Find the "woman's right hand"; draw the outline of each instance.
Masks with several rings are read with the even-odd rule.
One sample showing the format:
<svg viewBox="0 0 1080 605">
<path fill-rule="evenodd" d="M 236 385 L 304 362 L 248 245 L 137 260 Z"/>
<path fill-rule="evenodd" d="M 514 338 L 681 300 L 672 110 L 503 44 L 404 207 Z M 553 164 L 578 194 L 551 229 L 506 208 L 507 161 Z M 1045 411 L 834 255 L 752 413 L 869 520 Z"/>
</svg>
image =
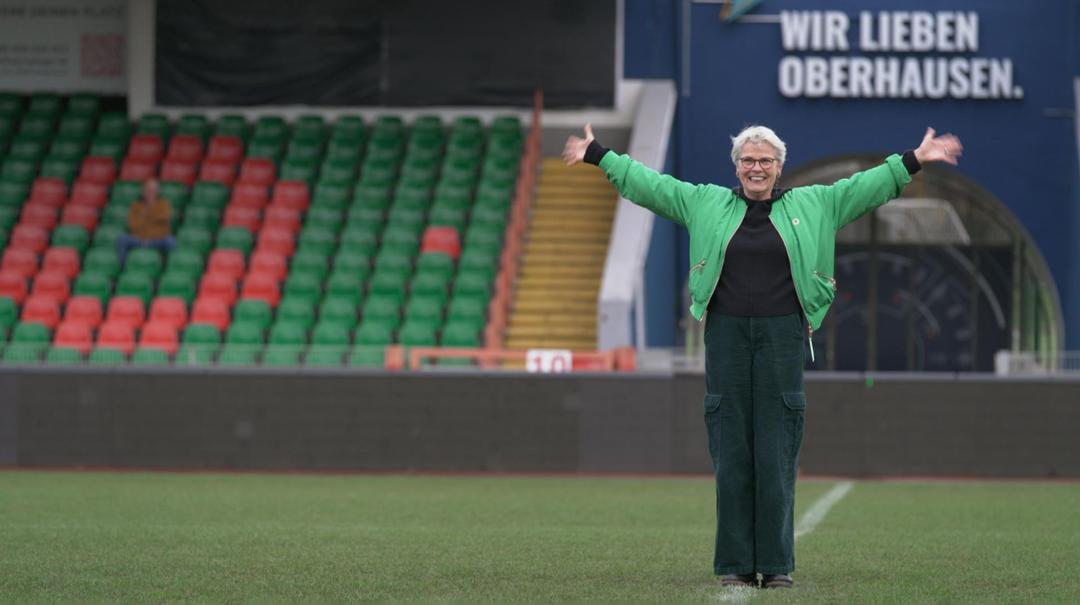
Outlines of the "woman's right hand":
<svg viewBox="0 0 1080 605">
<path fill-rule="evenodd" d="M 589 145 L 595 138 L 591 128 L 591 124 L 587 123 L 584 127 L 585 139 L 574 136 L 568 138 L 563 151 L 562 156 L 567 165 L 571 166 L 579 162 L 583 161 L 586 151 Z"/>
</svg>

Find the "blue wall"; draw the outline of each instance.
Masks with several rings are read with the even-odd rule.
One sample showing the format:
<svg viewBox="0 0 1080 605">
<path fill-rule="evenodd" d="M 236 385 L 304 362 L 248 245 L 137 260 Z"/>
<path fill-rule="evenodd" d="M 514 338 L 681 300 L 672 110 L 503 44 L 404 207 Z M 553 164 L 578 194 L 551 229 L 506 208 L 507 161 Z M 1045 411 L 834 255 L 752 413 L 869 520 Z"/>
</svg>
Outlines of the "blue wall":
<svg viewBox="0 0 1080 605">
<path fill-rule="evenodd" d="M 788 170 L 824 157 L 864 152 L 888 153 L 916 147 L 926 126 L 959 134 L 966 148 L 958 170 L 999 197 L 1033 235 L 1061 293 L 1069 348 L 1080 348 L 1080 196 L 1074 116 L 1073 76 L 1080 74 L 1080 3 L 1070 0 L 1033 0 L 1021 3 L 992 0 L 905 1 L 899 0 L 765 0 L 749 13 L 758 17 L 799 10 L 836 10 L 850 16 L 849 50 L 836 52 L 784 50 L 778 23 L 725 22 L 719 19 L 720 5 L 711 3 L 689 4 L 690 55 L 682 53 L 685 3 L 674 0 L 662 1 L 626 0 L 625 77 L 675 78 L 680 94 L 670 172 L 687 181 L 734 185 L 734 170 L 728 158 L 731 136 L 747 124 L 762 123 L 773 127 L 789 145 Z M 785 56 L 805 56 L 974 57 L 1011 59 L 1014 85 L 1023 87 L 1022 99 L 885 99 L 787 98 L 777 87 L 780 60 Z M 858 49 L 859 11 L 975 11 L 979 18 L 978 51 L 959 53 L 865 53 Z M 685 232 L 679 230 L 676 246 L 685 246 Z"/>
</svg>

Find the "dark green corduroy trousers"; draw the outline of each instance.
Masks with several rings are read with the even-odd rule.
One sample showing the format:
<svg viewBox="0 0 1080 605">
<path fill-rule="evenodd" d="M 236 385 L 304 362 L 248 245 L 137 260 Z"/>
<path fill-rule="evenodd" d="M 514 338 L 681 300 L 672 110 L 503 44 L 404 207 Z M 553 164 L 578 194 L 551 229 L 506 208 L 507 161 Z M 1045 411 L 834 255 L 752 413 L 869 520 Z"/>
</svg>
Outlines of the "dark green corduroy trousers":
<svg viewBox="0 0 1080 605">
<path fill-rule="evenodd" d="M 794 495 L 797 460 L 803 432 L 805 398 L 803 378 L 805 325 L 799 313 L 773 317 L 735 317 L 708 313 L 705 330 L 706 374 L 705 420 L 716 482 L 716 505 L 717 525 L 714 566 L 716 575 L 757 573 L 770 574 L 790 573 L 794 568 Z"/>
</svg>

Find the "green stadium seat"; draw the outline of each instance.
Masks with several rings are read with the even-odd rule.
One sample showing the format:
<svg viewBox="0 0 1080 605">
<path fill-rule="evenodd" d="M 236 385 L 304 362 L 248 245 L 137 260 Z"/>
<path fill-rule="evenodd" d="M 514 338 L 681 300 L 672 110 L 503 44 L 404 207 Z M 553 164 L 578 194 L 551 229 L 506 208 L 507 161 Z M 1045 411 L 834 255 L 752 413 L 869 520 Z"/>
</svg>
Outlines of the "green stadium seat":
<svg viewBox="0 0 1080 605">
<path fill-rule="evenodd" d="M 13 228 L 17 221 L 20 213 L 20 208 L 0 205 L 0 231 L 7 231 Z"/>
<path fill-rule="evenodd" d="M 110 206 L 117 205 L 126 207 L 141 197 L 142 183 L 138 181 L 125 180 L 115 181 L 110 191 L 109 202 Z"/>
<path fill-rule="evenodd" d="M 92 243 L 94 249 L 102 248 L 116 250 L 116 242 L 120 235 L 125 232 L 125 229 L 117 225 L 99 224 L 94 233 Z"/>
<path fill-rule="evenodd" d="M 103 248 L 94 248 L 88 251 L 82 263 L 82 270 L 87 271 L 101 273 L 111 279 L 115 278 L 118 274 L 120 270 L 119 256 L 116 250 L 102 247 Z"/>
<path fill-rule="evenodd" d="M 478 249 L 468 249 L 463 252 L 459 260 L 459 271 L 476 273 L 478 272 L 487 276 L 490 281 L 496 274 L 498 269 L 499 259 L 498 254 L 492 254 L 485 250 L 477 248 Z"/>
<path fill-rule="evenodd" d="M 61 136 L 74 137 L 85 140 L 89 140 L 93 135 L 95 127 L 95 119 L 92 117 L 73 114 L 69 114 L 61 117 L 60 121 L 57 128 L 57 134 Z"/>
<path fill-rule="evenodd" d="M 173 181 L 162 181 L 159 186 L 159 196 L 169 201 L 175 209 L 181 209 L 187 207 L 191 198 L 191 188 L 183 182 Z"/>
<path fill-rule="evenodd" d="M 19 125 L 18 134 L 33 137 L 48 138 L 52 136 L 54 132 L 56 123 L 56 116 L 30 113 L 24 115 Z"/>
<path fill-rule="evenodd" d="M 265 300 L 259 299 L 241 299 L 235 305 L 233 311 L 233 325 L 240 324 L 247 324 L 256 326 L 260 331 L 268 328 L 272 321 L 273 312 L 269 305 Z"/>
<path fill-rule="evenodd" d="M 285 153 L 285 164 L 294 161 L 304 165 L 313 165 L 321 162 L 323 154 L 323 147 L 321 139 L 311 140 L 298 139 L 294 137 L 287 145 Z"/>
<path fill-rule="evenodd" d="M 348 210 L 345 221 L 348 226 L 360 226 L 371 230 L 377 234 L 381 232 L 386 219 L 386 214 L 383 210 L 358 206 L 355 205 Z"/>
<path fill-rule="evenodd" d="M 247 146 L 247 150 L 246 157 L 253 158 L 265 158 L 270 160 L 277 164 L 281 162 L 283 151 L 283 146 L 282 141 L 256 138 L 253 138 Z"/>
<path fill-rule="evenodd" d="M 87 155 L 97 157 L 108 157 L 119 163 L 126 151 L 128 139 L 126 138 L 120 139 L 105 137 L 98 135 L 91 142 Z"/>
<path fill-rule="evenodd" d="M 195 228 L 212 233 L 217 231 L 220 227 L 222 219 L 222 212 L 218 209 L 211 207 L 190 207 L 183 214 L 183 219 L 181 225 L 181 229 L 189 228 Z"/>
<path fill-rule="evenodd" d="M 371 273 L 372 263 L 372 257 L 370 253 L 360 252 L 352 250 L 342 249 L 333 259 L 333 267 L 335 271 L 342 271 L 354 273 L 361 276 L 365 279 Z"/>
<path fill-rule="evenodd" d="M 226 206 L 229 198 L 229 188 L 223 183 L 215 181 L 198 181 L 193 186 L 191 190 L 191 200 L 189 204 L 192 207 L 209 207 L 221 210 Z"/>
<path fill-rule="evenodd" d="M 412 274 L 413 264 L 413 258 L 409 255 L 392 250 L 383 250 L 376 256 L 374 265 L 377 272 L 382 272 L 403 273 L 407 275 Z"/>
<path fill-rule="evenodd" d="M 204 258 L 212 246 L 212 237 L 211 232 L 206 229 L 192 226 L 193 227 L 182 227 L 178 232 L 176 238 L 176 251 L 185 250 L 192 251 Z"/>
<path fill-rule="evenodd" d="M 394 330 L 399 325 L 401 316 L 400 307 L 401 303 L 400 298 L 392 295 L 386 295 L 377 293 L 373 293 L 363 302 L 361 317 L 364 323 L 373 320 L 390 325 Z"/>
<path fill-rule="evenodd" d="M 358 209 L 385 211 L 391 206 L 392 200 L 391 189 L 387 186 L 361 183 L 356 186 L 354 191 L 351 208 Z"/>
<path fill-rule="evenodd" d="M 304 345 L 268 345 L 266 348 L 262 358 L 262 365 L 269 367 L 294 366 L 300 365 L 300 358 L 306 348 Z"/>
<path fill-rule="evenodd" d="M 211 324 L 193 323 L 187 326 L 182 333 L 181 338 L 181 343 L 187 345 L 218 345 L 221 340 L 221 335 L 219 329 L 215 326 Z"/>
<path fill-rule="evenodd" d="M 321 284 L 320 279 L 312 275 L 303 273 L 291 272 L 285 281 L 283 295 L 289 298 L 295 298 L 307 301 L 313 305 L 318 300 L 321 298 Z"/>
<path fill-rule="evenodd" d="M 106 137 L 110 139 L 121 140 L 126 144 L 131 135 L 132 129 L 132 125 L 126 114 L 122 112 L 104 112 L 98 120 L 96 135 Z"/>
<path fill-rule="evenodd" d="M 86 228 L 81 225 L 71 224 L 59 225 L 53 232 L 51 240 L 52 245 L 56 247 L 67 247 L 76 249 L 81 256 L 86 251 L 90 243 L 90 236 Z"/>
<path fill-rule="evenodd" d="M 413 321 L 419 321 L 441 325 L 442 321 L 444 299 L 437 296 L 431 296 L 420 293 L 413 293 L 410 298 L 405 308 L 405 314 L 406 322 Z"/>
<path fill-rule="evenodd" d="M 62 179 L 69 187 L 78 173 L 79 163 L 75 161 L 62 158 L 52 157 L 47 157 L 41 164 L 40 176 Z"/>
<path fill-rule="evenodd" d="M 199 252 L 188 249 L 177 249 L 169 254 L 166 266 L 166 270 L 173 273 L 181 273 L 187 275 L 192 279 L 196 279 L 202 274 L 205 264 L 205 259 Z"/>
<path fill-rule="evenodd" d="M 290 275 L 294 273 L 300 273 L 310 275 L 321 281 L 328 272 L 327 255 L 313 250 L 301 250 L 294 255 L 290 264 Z"/>
<path fill-rule="evenodd" d="M 131 201 L 126 204 L 119 203 L 107 205 L 102 211 L 100 218 L 100 225 L 105 226 L 114 227 L 121 232 L 126 232 L 128 214 Z"/>
<path fill-rule="evenodd" d="M 305 228 L 301 231 L 298 241 L 298 250 L 317 253 L 327 257 L 332 254 L 337 246 L 334 233 L 321 228 Z"/>
<path fill-rule="evenodd" d="M 142 115 L 136 127 L 136 134 L 150 134 L 159 136 L 163 142 L 167 142 L 170 134 L 170 126 L 168 118 L 164 114 L 152 113 Z"/>
<path fill-rule="evenodd" d="M 307 211 L 304 223 L 305 229 L 314 227 L 335 234 L 340 230 L 342 223 L 342 213 L 338 208 L 313 206 Z"/>
<path fill-rule="evenodd" d="M 318 163 L 316 159 L 287 158 L 282 163 L 279 175 L 279 180 L 287 180 L 302 181 L 306 183 L 310 189 L 313 185 L 318 168 Z"/>
<path fill-rule="evenodd" d="M 20 135 L 12 139 L 9 145 L 8 154 L 8 158 L 16 159 L 34 163 L 39 163 L 46 154 L 48 146 L 48 138 Z"/>
<path fill-rule="evenodd" d="M 131 363 L 134 365 L 141 365 L 145 366 L 152 365 L 168 365 L 170 361 L 169 353 L 163 349 L 138 347 L 133 353 L 131 357 Z"/>
<path fill-rule="evenodd" d="M 460 233 L 464 233 L 468 217 L 468 212 L 464 209 L 454 209 L 442 207 L 432 209 L 428 223 L 431 226 L 447 226 L 455 228 Z"/>
<path fill-rule="evenodd" d="M 502 233 L 482 228 L 471 228 L 466 231 L 465 244 L 463 253 L 474 251 L 489 255 L 497 256 L 502 251 Z"/>
<path fill-rule="evenodd" d="M 37 162 L 30 160 L 26 160 L 15 158 L 6 158 L 0 165 L 0 178 L 9 181 L 24 184 L 28 187 L 37 175 Z"/>
<path fill-rule="evenodd" d="M 328 183 L 322 183 L 315 188 L 311 203 L 313 208 L 329 208 L 337 210 L 343 210 L 349 206 L 351 191 L 351 184 L 346 184 L 340 185 Z"/>
<path fill-rule="evenodd" d="M 21 363 L 36 363 L 40 361 L 42 355 L 45 350 L 45 346 L 40 346 L 35 344 L 13 343 L 4 348 L 1 360 L 6 363 L 16 364 Z"/>
<path fill-rule="evenodd" d="M 248 344 L 235 344 L 227 343 L 222 348 L 218 356 L 217 364 L 221 366 L 252 366 L 257 365 L 259 355 L 263 348 L 261 344 L 256 345 Z"/>
<path fill-rule="evenodd" d="M 161 255 L 157 250 L 149 248 L 137 248 L 130 251 L 127 255 L 123 269 L 125 273 L 132 272 L 143 273 L 150 276 L 152 280 L 156 280 L 161 273 L 164 265 Z"/>
<path fill-rule="evenodd" d="M 419 270 L 414 276 L 410 284 L 410 291 L 413 297 L 419 295 L 437 299 L 441 305 L 445 303 L 448 296 L 448 291 L 449 275 L 432 270 Z"/>
<path fill-rule="evenodd" d="M 190 273 L 184 269 L 171 267 L 162 274 L 158 284 L 158 296 L 165 297 L 173 297 L 182 299 L 187 305 L 191 305 L 197 293 L 198 277 L 201 273 Z"/>
<path fill-rule="evenodd" d="M 18 116 L 24 111 L 24 100 L 22 95 L 14 93 L 0 92 L 0 115 L 7 116 Z"/>
<path fill-rule="evenodd" d="M 246 256 L 251 252 L 255 241 L 253 233 L 244 227 L 225 227 L 220 230 L 218 234 L 216 248 L 221 249 L 235 249 L 239 250 Z"/>
<path fill-rule="evenodd" d="M 31 345 L 39 347 L 39 351 L 43 351 L 48 345 L 50 341 L 50 330 L 42 323 L 21 321 L 16 323 L 12 331 L 10 341 L 13 344 Z"/>
<path fill-rule="evenodd" d="M 78 93 L 69 97 L 67 104 L 67 113 L 74 115 L 80 115 L 91 116 L 96 118 L 101 109 L 101 99 L 98 95 L 90 93 Z"/>
<path fill-rule="evenodd" d="M 301 347 L 307 344 L 307 332 L 308 328 L 301 322 L 283 318 L 279 318 L 271 327 L 268 340 L 268 344 L 275 346 L 284 346 Z"/>
<path fill-rule="evenodd" d="M 459 347 L 476 348 L 481 346 L 480 332 L 483 325 L 480 325 L 478 329 L 478 323 L 470 321 L 456 319 L 447 322 L 441 332 L 441 345 L 447 347 Z"/>
<path fill-rule="evenodd" d="M 154 278 L 148 274 L 135 271 L 123 271 L 116 282 L 115 291 L 115 296 L 132 296 L 142 299 L 144 307 L 148 307 L 151 299 L 154 293 Z"/>
<path fill-rule="evenodd" d="M 123 365 L 126 361 L 126 357 L 123 351 L 115 348 L 107 347 L 97 347 L 91 351 L 87 359 L 87 362 L 94 365 Z"/>
<path fill-rule="evenodd" d="M 427 252 L 419 255 L 416 261 L 416 266 L 418 273 L 436 273 L 448 279 L 454 274 L 454 261 L 446 254 L 439 252 Z"/>
<path fill-rule="evenodd" d="M 433 322 L 423 321 L 419 321 L 412 319 L 407 319 L 400 329 L 398 341 L 403 345 L 411 347 L 416 346 L 435 346 L 437 342 L 436 334 L 437 330 L 437 324 Z"/>
<path fill-rule="evenodd" d="M 12 298 L 5 296 L 0 296 L 0 341 L 5 339 L 8 329 L 16 323 L 18 316 L 18 306 Z"/>
<path fill-rule="evenodd" d="M 53 139 L 49 147 L 48 157 L 78 162 L 85 156 L 88 149 L 88 141 L 78 138 L 61 135 Z"/>
<path fill-rule="evenodd" d="M 9 207 L 20 208 L 28 196 L 30 191 L 30 181 L 13 180 L 4 178 L 0 180 L 0 206 L 5 207 Z"/>
<path fill-rule="evenodd" d="M 215 355 L 220 347 L 217 343 L 187 343 L 180 346 L 174 358 L 174 365 L 208 365 L 213 363 Z"/>
<path fill-rule="evenodd" d="M 248 138 L 248 129 L 246 120 L 243 115 L 237 114 L 227 114 L 221 116 L 216 123 L 214 130 L 214 135 L 238 137 L 245 142 Z"/>
<path fill-rule="evenodd" d="M 205 143 L 209 136 L 211 131 L 209 122 L 206 116 L 199 114 L 186 114 L 181 116 L 177 123 L 176 134 L 197 136 Z"/>
<path fill-rule="evenodd" d="M 236 320 L 231 323 L 225 335 L 225 343 L 235 345 L 261 346 L 264 342 L 263 333 L 264 327 L 256 321 L 252 321 Z"/>
<path fill-rule="evenodd" d="M 348 300 L 354 304 L 358 304 L 362 297 L 363 291 L 363 282 L 364 276 L 354 272 L 336 270 L 332 272 L 327 280 L 326 287 L 327 295 Z"/>
<path fill-rule="evenodd" d="M 95 296 L 101 301 L 103 309 L 111 296 L 112 288 L 112 279 L 106 274 L 94 271 L 85 268 L 76 279 L 72 291 L 73 296 Z"/>
<path fill-rule="evenodd" d="M 359 320 L 359 307 L 351 298 L 328 295 L 323 301 L 319 308 L 319 321 L 330 320 L 341 323 L 346 324 L 350 332 L 355 327 Z"/>
<path fill-rule="evenodd" d="M 315 318 L 316 304 L 315 300 L 307 297 L 297 296 L 287 296 L 280 301 L 277 310 L 277 320 L 298 323 L 303 326 L 305 330 L 310 328 L 314 324 Z"/>
<path fill-rule="evenodd" d="M 63 106 L 63 101 L 59 94 L 53 93 L 41 93 L 35 93 L 30 96 L 27 112 L 54 116 L 61 113 Z"/>
<path fill-rule="evenodd" d="M 409 276 L 407 272 L 387 271 L 376 271 L 369 281 L 369 293 L 382 295 L 394 298 L 399 305 L 403 302 L 407 283 Z"/>
<path fill-rule="evenodd" d="M 284 141 L 288 134 L 288 127 L 285 119 L 281 116 L 263 116 L 256 121 L 254 129 L 253 136 L 260 137 L 273 138 L 282 141 Z"/>
<path fill-rule="evenodd" d="M 333 167 L 336 170 L 343 170 L 348 169 L 354 177 L 360 160 L 362 156 L 362 144 L 360 141 L 336 140 L 331 140 L 327 146 L 326 151 L 324 164 L 320 172 L 325 173 L 328 165 Z"/>
<path fill-rule="evenodd" d="M 45 356 L 45 362 L 52 364 L 81 364 L 83 360 L 83 354 L 77 349 L 69 347 L 50 347 Z"/>
<path fill-rule="evenodd" d="M 397 181 L 397 169 L 392 160 L 388 163 L 381 163 L 374 157 L 369 155 L 362 166 L 360 178 L 357 182 L 358 187 L 362 185 L 391 189 Z"/>
<path fill-rule="evenodd" d="M 420 238 L 420 234 L 403 229 L 393 229 L 389 225 L 383 235 L 382 251 L 394 251 L 411 256 L 415 256 L 419 250 Z"/>
</svg>

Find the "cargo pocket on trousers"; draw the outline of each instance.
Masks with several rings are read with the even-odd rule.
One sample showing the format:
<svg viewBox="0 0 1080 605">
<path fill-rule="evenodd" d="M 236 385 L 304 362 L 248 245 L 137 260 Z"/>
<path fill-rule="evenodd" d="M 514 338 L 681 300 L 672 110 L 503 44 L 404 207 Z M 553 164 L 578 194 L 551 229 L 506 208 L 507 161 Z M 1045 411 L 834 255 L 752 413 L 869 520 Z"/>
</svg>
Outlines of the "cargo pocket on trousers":
<svg viewBox="0 0 1080 605">
<path fill-rule="evenodd" d="M 806 397 L 804 392 L 781 393 L 785 407 L 785 423 L 790 433 L 788 442 L 789 446 L 787 457 L 792 465 L 796 465 L 803 434 L 806 403 Z"/>
<path fill-rule="evenodd" d="M 709 453 L 713 463 L 714 473 L 718 470 L 722 423 L 721 416 L 722 395 L 716 395 L 706 394 L 704 400 L 704 416 L 707 433 Z"/>
</svg>

